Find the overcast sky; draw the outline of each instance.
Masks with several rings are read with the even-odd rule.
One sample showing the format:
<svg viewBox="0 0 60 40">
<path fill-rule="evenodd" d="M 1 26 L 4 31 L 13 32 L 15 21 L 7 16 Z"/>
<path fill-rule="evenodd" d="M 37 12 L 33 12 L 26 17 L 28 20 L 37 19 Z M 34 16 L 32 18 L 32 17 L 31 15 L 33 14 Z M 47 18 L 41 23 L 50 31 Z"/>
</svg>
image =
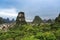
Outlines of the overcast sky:
<svg viewBox="0 0 60 40">
<path fill-rule="evenodd" d="M 34 16 L 38 15 L 39 16 L 43 19 L 49 19 L 49 18 L 53 19 L 58 16 L 58 15 L 60 11 L 60 0 L 0 0 L 0 17 L 7 18 L 7 17 L 11 19 L 14 18 L 16 19 L 16 17 L 19 11 L 25 12 L 25 16 L 27 21 L 34 19 Z"/>
</svg>

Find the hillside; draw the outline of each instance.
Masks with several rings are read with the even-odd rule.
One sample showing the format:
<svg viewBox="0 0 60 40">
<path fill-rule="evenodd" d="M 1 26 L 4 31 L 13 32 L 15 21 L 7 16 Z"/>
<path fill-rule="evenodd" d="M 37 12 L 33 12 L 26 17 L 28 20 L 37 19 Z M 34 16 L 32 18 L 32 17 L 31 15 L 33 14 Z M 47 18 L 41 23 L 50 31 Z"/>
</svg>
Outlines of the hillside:
<svg viewBox="0 0 60 40">
<path fill-rule="evenodd" d="M 39 25 L 32 23 L 31 24 L 27 24 L 27 22 L 24 20 L 25 19 L 25 15 L 23 21 L 22 21 L 21 15 L 19 17 L 18 20 L 16 19 L 17 20 L 16 23 L 14 25 L 12 24 L 13 26 L 12 27 L 10 26 L 10 27 L 9 26 L 7 31 L 4 31 L 4 30 L 0 30 L 0 40 L 60 40 L 60 23 L 58 21 L 60 21 L 59 19 L 60 17 L 59 16 L 57 17 L 57 22 L 55 18 L 55 22 L 54 23 L 41 23 Z M 36 20 L 38 20 L 36 19 Z M 20 22 L 18 23 L 18 22 Z M 37 23 L 39 23 L 37 22 Z M 18 20 L 19 20 L 19 21 Z M 17 21 L 18 21 L 18 22 Z M 22 23 L 22 24 L 21 24 Z"/>
</svg>

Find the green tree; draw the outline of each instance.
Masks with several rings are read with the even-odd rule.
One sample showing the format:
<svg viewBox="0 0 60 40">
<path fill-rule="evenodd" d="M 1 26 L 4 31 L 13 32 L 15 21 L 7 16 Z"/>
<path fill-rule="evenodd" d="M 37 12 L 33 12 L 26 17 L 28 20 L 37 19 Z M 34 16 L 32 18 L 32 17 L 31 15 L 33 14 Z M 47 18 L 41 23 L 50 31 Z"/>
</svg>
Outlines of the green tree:
<svg viewBox="0 0 60 40">
<path fill-rule="evenodd" d="M 56 23 L 60 23 L 60 13 L 58 17 L 56 17 L 55 21 Z"/>
</svg>

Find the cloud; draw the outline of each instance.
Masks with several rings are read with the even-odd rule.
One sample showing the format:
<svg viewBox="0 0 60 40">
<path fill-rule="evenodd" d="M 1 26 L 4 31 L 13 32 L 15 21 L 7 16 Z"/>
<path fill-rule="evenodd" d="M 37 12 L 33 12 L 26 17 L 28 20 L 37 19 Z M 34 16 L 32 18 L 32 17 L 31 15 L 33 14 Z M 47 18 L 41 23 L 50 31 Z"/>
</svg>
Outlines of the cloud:
<svg viewBox="0 0 60 40">
<path fill-rule="evenodd" d="M 12 8 L 8 9 L 0 9 L 0 17 L 6 18 L 9 17 L 11 19 L 16 17 L 17 15 L 16 9 L 15 8 Z"/>
<path fill-rule="evenodd" d="M 15 8 L 12 8 L 8 9 L 0 9 L 0 17 L 6 18 L 10 18 L 11 21 L 12 18 L 16 19 L 16 18 L 18 14 L 18 13 Z M 27 22 L 32 22 L 32 20 L 30 19 L 26 19 Z"/>
<path fill-rule="evenodd" d="M 53 19 L 54 18 L 59 14 L 60 10 L 59 11 L 60 7 L 59 8 L 60 4 L 59 6 L 59 0 L 26 0 L 24 5 L 20 10 L 25 12 L 26 16 L 26 18 L 33 19 L 35 15 L 36 16 L 37 15 L 44 19 L 49 19 L 49 18 Z"/>
<path fill-rule="evenodd" d="M 28 22 L 32 22 L 34 20 L 28 19 L 25 20 Z"/>
<path fill-rule="evenodd" d="M 31 20 L 34 19 L 34 16 L 38 15 L 38 16 L 40 16 L 41 18 L 43 18 L 43 19 L 48 19 L 48 18 L 55 18 L 59 13 L 60 12 L 60 0 L 0 0 L 0 8 L 3 8 L 3 10 L 4 10 L 4 8 L 6 8 L 5 10 L 7 9 L 7 14 L 6 11 L 3 11 L 3 13 L 1 15 L 3 15 L 4 12 L 4 15 L 11 15 L 10 18 L 11 18 L 11 16 L 13 17 L 13 16 L 17 15 L 16 8 L 18 10 L 18 12 L 21 11 L 25 12 L 26 19 L 31 19 Z M 11 12 L 14 13 L 11 15 Z M 11 10 L 9 8 L 11 8 Z M 14 9 L 12 10 L 12 9 Z M 10 13 L 8 14 L 8 13 Z M 2 9 L 1 10 L 2 10 Z M 9 10 L 9 11 L 8 10 Z M 12 11 L 11 10 L 12 10 Z M 13 11 L 14 10 L 14 11 Z M 12 11 L 13 11 L 13 12 Z M 5 14 L 6 13 L 6 14 Z M 9 16 L 8 16 L 9 17 Z"/>
</svg>

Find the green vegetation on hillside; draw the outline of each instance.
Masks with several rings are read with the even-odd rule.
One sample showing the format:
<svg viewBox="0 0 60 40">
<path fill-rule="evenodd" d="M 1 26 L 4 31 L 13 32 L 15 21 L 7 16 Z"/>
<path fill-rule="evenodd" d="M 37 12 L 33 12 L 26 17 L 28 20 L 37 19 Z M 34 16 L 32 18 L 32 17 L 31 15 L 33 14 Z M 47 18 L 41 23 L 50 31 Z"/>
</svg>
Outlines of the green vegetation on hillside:
<svg viewBox="0 0 60 40">
<path fill-rule="evenodd" d="M 11 26 L 7 32 L 1 31 L 0 32 L 0 40 L 60 40 L 60 21 L 59 23 L 60 19 L 60 16 L 58 16 L 56 20 L 55 18 L 55 23 L 51 24 L 53 23 L 48 24 L 50 23 L 40 23 L 40 25 L 36 25 L 30 24 L 21 25 L 15 24 L 12 28 Z"/>
<path fill-rule="evenodd" d="M 38 24 L 42 23 L 42 19 L 38 16 L 35 16 L 34 20 L 33 21 L 34 24 Z"/>
<path fill-rule="evenodd" d="M 0 18 L 0 24 L 3 24 L 4 22 L 3 18 L 1 16 Z"/>
<path fill-rule="evenodd" d="M 20 26 L 17 25 L 11 28 L 9 28 L 11 29 L 6 32 L 0 31 L 0 40 L 59 40 L 60 38 L 60 28 L 57 28 L 60 27 L 60 25 L 53 25 L 53 26 L 57 26 L 56 28 L 54 27 L 54 29 L 52 29 L 52 27 L 48 24 L 43 24 L 42 26 L 42 24 L 39 26 L 37 26 L 33 25 L 35 26 L 30 25 L 26 24 L 28 25 L 18 25 Z"/>
</svg>

